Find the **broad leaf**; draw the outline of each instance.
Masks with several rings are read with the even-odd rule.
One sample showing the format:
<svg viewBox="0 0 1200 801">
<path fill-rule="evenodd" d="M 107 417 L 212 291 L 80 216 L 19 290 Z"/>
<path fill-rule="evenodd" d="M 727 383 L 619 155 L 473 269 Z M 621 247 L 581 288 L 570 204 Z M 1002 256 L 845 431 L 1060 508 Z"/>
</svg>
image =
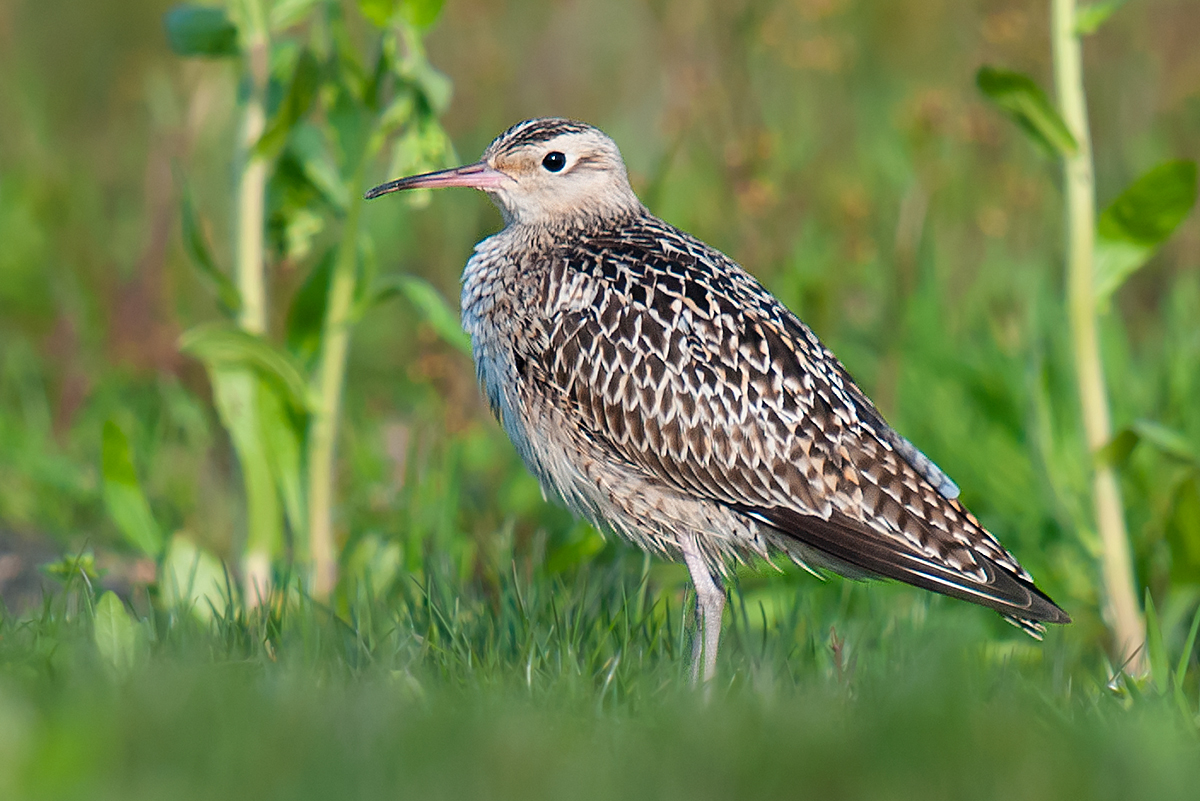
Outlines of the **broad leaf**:
<svg viewBox="0 0 1200 801">
<path fill-rule="evenodd" d="M 1158 423 L 1147 420 L 1139 420 L 1134 422 L 1131 428 L 1140 438 L 1153 446 L 1163 453 L 1185 462 L 1189 462 L 1200 466 L 1200 449 L 1182 434 Z"/>
<path fill-rule="evenodd" d="M 1085 36 L 1094 33 L 1111 15 L 1125 4 L 1128 0 L 1103 0 L 1102 2 L 1098 2 L 1079 7 L 1075 14 L 1075 33 L 1080 36 Z"/>
<path fill-rule="evenodd" d="M 395 139 L 388 174 L 397 176 L 410 175 L 431 171 L 445 166 L 452 159 L 453 147 L 441 126 L 427 116 L 419 116 L 410 124 L 404 127 L 402 134 Z M 412 207 L 425 207 L 430 201 L 433 190 L 419 189 L 403 193 L 405 202 Z"/>
<path fill-rule="evenodd" d="M 328 203 L 340 212 L 345 212 L 349 205 L 349 193 L 320 130 L 311 124 L 301 123 L 294 132 L 289 143 L 289 150 L 300 165 L 305 178 L 317 189 Z"/>
<path fill-rule="evenodd" d="M 273 159 L 282 149 L 295 125 L 308 111 L 316 95 L 320 78 L 320 65 L 311 51 L 305 49 L 300 53 L 286 94 L 265 132 L 256 144 L 254 150 L 256 154 Z"/>
<path fill-rule="evenodd" d="M 336 249 L 330 249 L 310 273 L 295 295 L 288 311 L 286 326 L 287 348 L 307 363 L 315 356 L 319 349 Z"/>
<path fill-rule="evenodd" d="M 1096 452 L 1095 459 L 1098 466 L 1120 467 L 1126 462 L 1134 448 L 1140 443 L 1144 442 L 1164 454 L 1184 462 L 1200 467 L 1200 447 L 1182 434 L 1172 429 L 1150 420 L 1137 420 L 1128 427 L 1121 430 L 1105 445 Z"/>
<path fill-rule="evenodd" d="M 417 110 L 417 93 L 410 90 L 397 92 L 396 95 L 380 115 L 377 126 L 384 135 L 389 136 L 402 129 L 409 124 Z"/>
<path fill-rule="evenodd" d="M 163 536 L 146 499 L 136 473 L 128 440 L 125 434 L 115 421 L 110 420 L 105 423 L 103 430 L 102 454 L 103 494 L 109 514 L 127 541 L 148 556 L 156 557 L 160 554 L 163 544 Z"/>
<path fill-rule="evenodd" d="M 1033 141 L 1051 155 L 1072 155 L 1078 150 L 1076 141 L 1043 90 L 1029 77 L 1020 73 L 984 66 L 977 72 L 976 81 L 979 89 L 994 103 L 1020 126 Z"/>
<path fill-rule="evenodd" d="M 1104 238 L 1119 238 L 1151 246 L 1161 244 L 1188 215 L 1197 198 L 1197 168 L 1194 162 L 1187 160 L 1178 160 L 1164 163 L 1147 172 L 1133 183 L 1105 209 L 1098 222 L 1098 233 Z"/>
<path fill-rule="evenodd" d="M 369 534 L 361 538 L 345 560 L 342 575 L 348 586 L 358 585 L 376 594 L 385 593 L 394 583 L 401 570 L 403 562 L 403 552 L 399 544 L 393 541 L 386 541 L 374 534 Z"/>
<path fill-rule="evenodd" d="M 300 366 L 291 355 L 275 347 L 261 338 L 228 324 L 204 324 L 185 332 L 180 338 L 180 350 L 194 356 L 207 364 L 210 368 L 239 366 L 251 368 L 260 375 L 274 382 L 289 404 L 298 412 L 306 412 L 310 407 L 308 386 Z"/>
<path fill-rule="evenodd" d="M 331 142 L 336 153 L 339 170 L 343 183 L 356 172 L 368 148 L 375 122 L 373 113 L 360 101 L 357 95 L 344 86 L 339 88 L 334 97 L 334 101 L 327 111 L 328 129 L 332 133 Z"/>
<path fill-rule="evenodd" d="M 467 355 L 472 354 L 470 338 L 463 330 L 458 316 L 440 294 L 429 282 L 414 276 L 403 275 L 391 277 L 382 281 L 373 294 L 370 306 L 376 305 L 398 295 L 402 295 L 416 308 L 423 318 L 443 340 Z"/>
<path fill-rule="evenodd" d="M 197 546 L 183 534 L 177 534 L 172 538 L 162 566 L 160 584 L 164 600 L 173 607 L 183 606 L 204 621 L 210 620 L 214 615 L 223 616 L 229 608 L 231 591 L 226 572 L 221 562 L 215 555 Z"/>
<path fill-rule="evenodd" d="M 179 55 L 213 57 L 233 56 L 239 53 L 237 27 L 222 8 L 189 4 L 184 3 L 173 7 L 164 15 L 164 23 L 170 48 Z"/>
<path fill-rule="evenodd" d="M 414 84 L 420 91 L 435 114 L 440 116 L 448 109 L 452 98 L 453 83 L 449 77 L 431 65 L 428 61 L 423 60 L 412 68 L 410 77 Z"/>
<path fill-rule="evenodd" d="M 1189 214 L 1197 199 L 1197 166 L 1191 160 L 1169 161 L 1152 169 L 1133 183 L 1104 210 L 1098 219 L 1096 246 L 1096 291 L 1098 304 L 1103 307 L 1125 280 L 1148 261 L 1162 244 Z"/>
<path fill-rule="evenodd" d="M 401 0 L 401 11 L 406 20 L 411 24 L 419 28 L 425 28 L 431 25 L 439 16 L 443 7 L 445 0 Z"/>
<path fill-rule="evenodd" d="M 211 254 L 197 217 L 190 189 L 185 183 L 181 182 L 181 231 L 184 248 L 201 276 L 215 291 L 222 306 L 227 312 L 235 313 L 241 308 L 241 299 L 237 288 L 225 273 L 220 270 Z"/>
<path fill-rule="evenodd" d="M 307 523 L 301 450 L 304 433 L 302 426 L 289 411 L 284 400 L 269 382 L 260 382 L 258 394 L 258 414 L 261 437 L 264 444 L 268 463 L 280 494 L 286 516 L 294 538 L 293 545 L 298 553 L 307 553 Z"/>
<path fill-rule="evenodd" d="M 246 497 L 247 553 L 271 558 L 282 555 L 283 536 L 279 500 L 268 450 L 270 446 L 260 421 L 260 392 L 269 390 L 254 371 L 237 366 L 214 366 L 210 364 L 209 369 L 216 407 L 222 423 L 229 433 L 239 460 Z"/>
<path fill-rule="evenodd" d="M 432 66 L 418 40 L 411 41 L 404 57 L 393 60 L 392 67 L 397 76 L 419 92 L 434 115 L 441 115 L 448 107 L 452 93 L 452 80 Z"/>
<path fill-rule="evenodd" d="M 147 645 L 144 634 L 133 620 L 116 593 L 109 591 L 103 594 L 95 608 L 93 622 L 93 640 L 102 659 L 111 671 L 118 676 L 124 676 L 131 672 L 145 653 Z"/>
<path fill-rule="evenodd" d="M 362 15 L 375 26 L 381 28 L 387 27 L 396 11 L 400 0 L 358 0 L 357 4 Z"/>
</svg>

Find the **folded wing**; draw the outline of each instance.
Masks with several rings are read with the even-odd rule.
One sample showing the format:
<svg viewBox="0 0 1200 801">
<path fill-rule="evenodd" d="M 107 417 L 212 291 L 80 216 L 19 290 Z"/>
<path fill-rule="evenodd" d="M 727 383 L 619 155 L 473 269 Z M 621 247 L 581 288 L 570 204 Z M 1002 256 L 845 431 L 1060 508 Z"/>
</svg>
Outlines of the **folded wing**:
<svg viewBox="0 0 1200 801">
<path fill-rule="evenodd" d="M 723 505 L 770 528 L 785 545 L 790 540 L 827 557 L 827 561 L 994 608 L 1035 635 L 1040 621 L 1068 623 L 1067 615 L 1035 587 L 1030 576 L 956 499 L 957 487 L 930 461 L 892 429 L 813 333 L 733 261 L 661 222 L 658 227 L 642 226 L 634 237 L 588 239 L 563 252 L 550 271 L 543 294 L 556 322 L 537 367 L 537 379 L 552 386 L 587 435 L 618 459 L 671 489 Z"/>
</svg>

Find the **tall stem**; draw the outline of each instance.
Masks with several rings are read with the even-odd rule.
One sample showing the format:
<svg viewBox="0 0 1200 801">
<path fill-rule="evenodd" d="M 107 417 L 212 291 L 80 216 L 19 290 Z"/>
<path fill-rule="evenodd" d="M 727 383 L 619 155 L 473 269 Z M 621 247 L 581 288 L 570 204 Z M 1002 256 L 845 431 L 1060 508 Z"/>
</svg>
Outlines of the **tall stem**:
<svg viewBox="0 0 1200 801">
<path fill-rule="evenodd" d="M 250 91 L 246 103 L 240 142 L 241 170 L 238 181 L 236 275 L 241 302 L 239 322 L 242 328 L 250 333 L 263 334 L 266 330 L 266 306 L 264 272 L 264 219 L 265 191 L 269 166 L 265 158 L 254 153 L 253 148 L 264 132 L 266 121 L 265 99 L 268 75 L 269 46 L 260 3 L 256 0 L 249 0 L 245 3 L 246 57 L 250 80 Z"/>
<path fill-rule="evenodd" d="M 1064 175 L 1068 236 L 1068 304 L 1076 373 L 1089 456 L 1095 464 L 1093 478 L 1094 513 L 1102 544 L 1102 568 L 1106 605 L 1106 617 L 1114 635 L 1117 660 L 1132 674 L 1144 673 L 1142 647 L 1145 641 L 1144 623 L 1139 611 L 1120 489 L 1112 467 L 1094 462 L 1096 453 L 1111 439 L 1111 423 L 1099 347 L 1094 274 L 1095 203 L 1093 166 L 1083 82 L 1081 43 L 1075 31 L 1075 0 L 1052 0 L 1052 33 L 1056 92 L 1062 117 L 1079 146 L 1074 155 L 1064 156 Z"/>
<path fill-rule="evenodd" d="M 265 279 L 264 219 L 265 195 L 269 164 L 253 150 L 264 131 L 266 122 L 266 96 L 268 77 L 269 44 L 261 0 L 244 0 L 241 10 L 246 62 L 250 83 L 239 143 L 240 169 L 237 190 L 237 233 L 235 263 L 236 278 L 241 304 L 239 325 L 248 332 L 262 336 L 267 330 Z M 251 607 L 269 596 L 271 581 L 271 560 L 279 546 L 278 504 L 270 477 L 255 469 L 261 459 L 261 453 L 255 459 L 249 451 L 257 449 L 256 435 L 243 432 L 243 436 L 234 438 L 242 464 L 247 503 L 247 540 L 243 563 L 244 596 Z M 236 386 L 241 402 L 231 405 L 231 413 L 247 416 L 252 429 L 257 429 L 259 389 L 255 377 L 248 373 L 230 380 L 230 392 Z"/>
<path fill-rule="evenodd" d="M 327 599 L 337 582 L 337 565 L 333 528 L 334 463 L 337 432 L 349 339 L 350 316 L 357 278 L 358 229 L 362 200 L 356 191 L 352 194 L 329 290 L 317 379 L 318 407 L 312 412 L 308 443 L 308 468 L 309 484 L 308 499 L 310 552 L 312 563 L 312 595 L 318 599 Z M 362 184 L 363 170 L 360 165 L 349 185 L 356 188 Z"/>
</svg>

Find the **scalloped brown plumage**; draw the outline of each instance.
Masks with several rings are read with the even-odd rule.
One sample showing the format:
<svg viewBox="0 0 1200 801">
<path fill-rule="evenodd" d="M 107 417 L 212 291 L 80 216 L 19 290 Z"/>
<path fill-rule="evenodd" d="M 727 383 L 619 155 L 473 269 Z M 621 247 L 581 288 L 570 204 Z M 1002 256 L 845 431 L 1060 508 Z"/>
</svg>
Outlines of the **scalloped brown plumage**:
<svg viewBox="0 0 1200 801">
<path fill-rule="evenodd" d="M 1070 618 L 1035 586 L 1029 574 L 957 499 L 958 489 L 946 475 L 890 426 L 813 332 L 737 264 L 718 251 L 650 214 L 632 192 L 618 148 L 606 135 L 588 125 L 560 118 L 521 122 L 495 139 L 478 164 L 391 182 L 368 192 L 368 197 L 419 186 L 469 186 L 486 190 L 504 214 L 506 228 L 478 245 L 464 272 L 462 307 L 482 386 L 498 418 L 542 486 L 579 514 L 648 550 L 686 561 L 696 587 L 699 624 L 692 675 L 712 678 L 725 596 L 719 582 L 731 560 L 783 553 L 806 568 L 822 567 L 853 577 L 886 577 L 993 608 L 1037 638 L 1049 623 L 1068 623 Z"/>
</svg>

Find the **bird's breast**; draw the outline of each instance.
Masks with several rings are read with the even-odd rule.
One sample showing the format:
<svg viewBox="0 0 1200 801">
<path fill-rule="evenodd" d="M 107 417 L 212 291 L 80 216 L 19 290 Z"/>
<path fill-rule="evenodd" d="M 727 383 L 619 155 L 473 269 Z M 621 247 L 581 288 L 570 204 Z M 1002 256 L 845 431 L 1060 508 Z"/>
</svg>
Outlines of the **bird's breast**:
<svg viewBox="0 0 1200 801">
<path fill-rule="evenodd" d="M 462 316 L 464 328 L 471 338 L 477 377 L 492 410 L 527 467 L 537 477 L 548 495 L 557 495 L 571 506 L 579 478 L 573 465 L 565 458 L 566 450 L 556 439 L 556 431 L 562 428 L 549 419 L 549 410 L 539 400 L 529 381 L 530 363 L 539 359 L 548 346 L 545 296 L 546 282 L 546 260 L 537 258 L 534 251 L 516 249 L 500 235 L 479 243 L 463 275 Z"/>
</svg>

